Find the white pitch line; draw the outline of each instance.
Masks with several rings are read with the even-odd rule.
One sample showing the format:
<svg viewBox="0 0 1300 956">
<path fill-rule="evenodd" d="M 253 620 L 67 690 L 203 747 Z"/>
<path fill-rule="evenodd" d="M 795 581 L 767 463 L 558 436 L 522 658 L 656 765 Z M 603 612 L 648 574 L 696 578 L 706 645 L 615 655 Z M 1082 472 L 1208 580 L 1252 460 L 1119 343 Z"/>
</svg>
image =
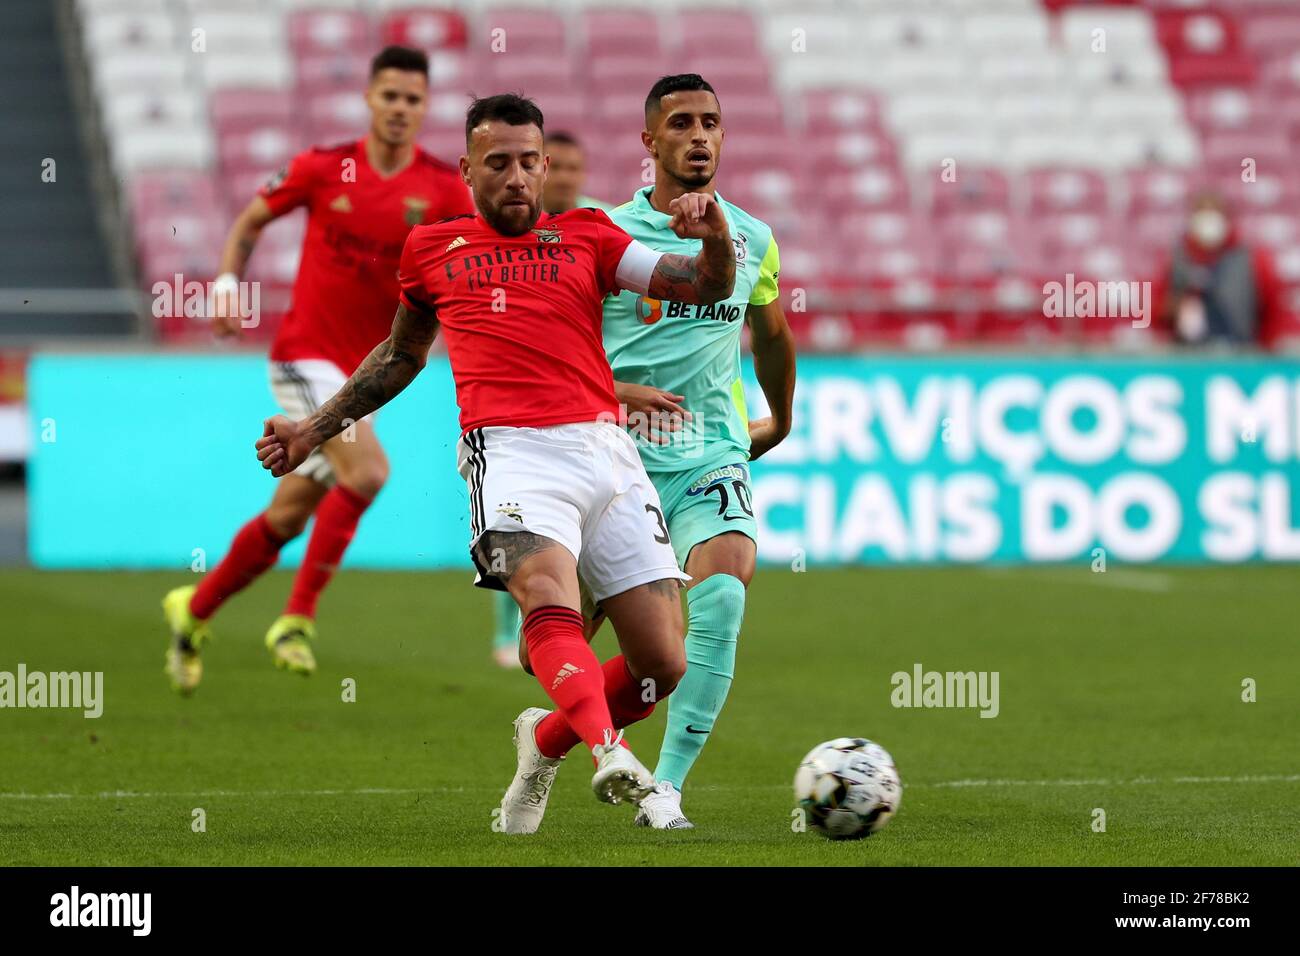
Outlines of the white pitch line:
<svg viewBox="0 0 1300 956">
<path fill-rule="evenodd" d="M 1171 778 L 1142 777 L 1125 779 L 1067 779 L 1053 780 L 971 779 L 941 782 L 912 784 L 912 788 L 1020 787 L 1120 786 L 1186 784 L 1239 784 L 1289 782 L 1300 782 L 1300 774 L 1284 775 L 1204 776 L 1182 776 Z"/>
<path fill-rule="evenodd" d="M 444 788 L 367 788 L 345 789 L 289 790 L 263 790 L 245 791 L 215 790 L 180 792 L 103 791 L 91 793 L 44 793 L 0 792 L 0 798 L 29 800 L 82 799 L 188 798 L 227 797 L 277 797 L 362 795 L 397 795 L 470 792 L 467 788 Z"/>
<path fill-rule="evenodd" d="M 46 793 L 0 792 L 0 799 L 27 800 L 201 798 L 216 797 L 289 797 L 434 794 L 496 792 L 501 789 L 493 787 L 459 788 L 441 787 L 437 788 L 379 788 L 239 791 L 219 790 L 172 792 L 103 791 L 91 793 Z M 1170 778 L 1141 777 L 1124 779 L 1095 778 L 1089 779 L 1026 780 L 1010 779 L 970 779 L 905 784 L 905 789 L 950 789 L 992 787 L 1041 787 L 1112 786 L 1201 784 L 1300 783 L 1300 774 L 1275 775 L 1215 776 L 1181 776 Z M 770 785 L 763 787 L 732 787 L 706 786 L 699 789 L 710 791 L 788 789 L 786 785 Z"/>
</svg>

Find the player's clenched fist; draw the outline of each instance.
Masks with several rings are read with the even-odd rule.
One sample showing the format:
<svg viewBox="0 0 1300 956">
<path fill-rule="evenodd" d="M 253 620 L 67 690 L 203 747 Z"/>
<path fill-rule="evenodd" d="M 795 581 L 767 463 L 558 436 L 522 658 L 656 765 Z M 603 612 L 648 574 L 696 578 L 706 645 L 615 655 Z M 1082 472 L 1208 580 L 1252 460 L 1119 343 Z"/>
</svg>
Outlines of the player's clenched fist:
<svg viewBox="0 0 1300 956">
<path fill-rule="evenodd" d="M 257 456 L 263 467 L 271 472 L 273 476 L 279 478 L 294 471 L 304 461 L 314 448 L 314 444 L 306 434 L 302 422 L 296 422 L 283 415 L 278 415 L 264 421 L 264 436 L 256 442 Z"/>
<path fill-rule="evenodd" d="M 700 193 L 686 193 L 672 200 L 669 205 L 672 215 L 668 226 L 681 238 L 696 238 L 701 239 L 728 235 L 727 223 L 721 208 L 711 195 Z"/>
</svg>

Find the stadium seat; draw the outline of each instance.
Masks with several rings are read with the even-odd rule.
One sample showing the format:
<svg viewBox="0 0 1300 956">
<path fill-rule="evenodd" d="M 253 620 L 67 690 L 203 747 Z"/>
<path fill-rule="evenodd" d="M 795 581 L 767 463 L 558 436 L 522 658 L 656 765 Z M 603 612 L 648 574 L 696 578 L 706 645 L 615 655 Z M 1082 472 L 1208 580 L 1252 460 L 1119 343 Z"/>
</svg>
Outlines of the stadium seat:
<svg viewBox="0 0 1300 956">
<path fill-rule="evenodd" d="M 795 0 L 649 8 L 637 0 L 505 0 L 493 3 L 398 0 L 76 0 L 114 166 L 130 180 L 129 208 L 142 236 L 141 270 L 209 262 L 156 224 L 180 213 L 228 221 L 276 167 L 309 144 L 343 142 L 362 135 L 368 116 L 361 94 L 376 45 L 403 42 L 431 53 L 430 109 L 420 144 L 447 162 L 461 154 L 467 91 L 516 88 L 536 96 L 551 128 L 575 131 L 587 144 L 590 193 L 618 202 L 649 179 L 640 137 L 642 102 L 651 82 L 666 72 L 699 71 L 717 87 L 728 131 L 719 190 L 776 227 L 786 279 L 840 289 L 839 315 L 801 320 L 804 333 L 861 346 L 877 335 L 902 344 L 964 341 L 985 333 L 1021 342 L 1054 332 L 1022 294 L 1044 270 L 1102 277 L 1149 273 L 1182 233 L 1190 190 L 1215 181 L 1242 215 L 1242 233 L 1286 249 L 1300 205 L 1289 163 L 1300 148 L 1300 14 L 1275 4 L 1074 3 L 1051 0 L 855 0 L 806 8 Z M 302 223 L 265 240 L 249 272 L 281 292 L 293 279 Z M 208 52 L 190 56 L 187 41 L 201 15 Z M 1255 180 L 1240 181 L 1243 157 L 1255 159 Z M 827 235 L 845 252 L 824 255 Z"/>
<path fill-rule="evenodd" d="M 1018 179 L 1019 187 L 1023 192 L 1023 208 L 1032 216 L 1086 212 L 1095 213 L 1104 212 L 1111 207 L 1107 177 L 1093 169 L 1080 168 L 1029 169 Z"/>
<path fill-rule="evenodd" d="M 364 56 L 371 55 L 374 42 L 373 26 L 369 17 L 357 10 L 327 9 L 304 9 L 289 14 L 287 29 L 290 46 L 296 57 L 325 54 L 349 53 Z"/>
<path fill-rule="evenodd" d="M 380 27 L 380 39 L 383 44 L 394 44 L 410 46 L 428 51 L 450 49 L 462 49 L 467 45 L 468 29 L 464 17 L 458 12 L 452 10 L 419 8 L 417 3 L 402 4 L 411 8 L 393 10 L 382 19 Z"/>
<path fill-rule="evenodd" d="M 369 59 L 366 55 L 345 52 L 304 55 L 296 58 L 294 66 L 294 81 L 299 92 L 306 95 L 323 92 L 346 89 L 357 90 L 363 88 L 368 79 Z"/>
<path fill-rule="evenodd" d="M 213 93 L 210 99 L 210 112 L 214 129 L 220 136 L 268 126 L 294 127 L 297 117 L 294 102 L 286 92 L 279 90 L 228 88 Z"/>
<path fill-rule="evenodd" d="M 640 10 L 606 9 L 586 9 L 578 14 L 583 44 L 588 56 L 615 56 L 638 57 L 659 55 L 662 48 L 659 18 L 654 14 Z"/>
</svg>

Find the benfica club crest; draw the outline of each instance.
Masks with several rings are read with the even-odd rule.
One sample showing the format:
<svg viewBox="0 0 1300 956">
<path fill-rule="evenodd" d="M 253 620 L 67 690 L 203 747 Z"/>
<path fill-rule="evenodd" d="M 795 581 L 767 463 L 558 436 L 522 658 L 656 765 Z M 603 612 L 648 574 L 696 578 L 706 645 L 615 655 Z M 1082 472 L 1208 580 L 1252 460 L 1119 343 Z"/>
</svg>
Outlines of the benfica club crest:
<svg viewBox="0 0 1300 956">
<path fill-rule="evenodd" d="M 407 225 L 414 226 L 422 223 L 426 212 L 431 202 L 418 197 L 404 197 L 405 212 L 404 218 Z"/>
<path fill-rule="evenodd" d="M 557 228 L 548 228 L 543 227 L 532 229 L 532 232 L 538 237 L 538 241 L 544 243 L 558 243 L 561 239 L 561 231 Z"/>
<path fill-rule="evenodd" d="M 282 167 L 268 179 L 263 188 L 264 192 L 268 194 L 274 193 L 284 182 L 288 176 L 289 169 L 287 165 Z"/>
</svg>

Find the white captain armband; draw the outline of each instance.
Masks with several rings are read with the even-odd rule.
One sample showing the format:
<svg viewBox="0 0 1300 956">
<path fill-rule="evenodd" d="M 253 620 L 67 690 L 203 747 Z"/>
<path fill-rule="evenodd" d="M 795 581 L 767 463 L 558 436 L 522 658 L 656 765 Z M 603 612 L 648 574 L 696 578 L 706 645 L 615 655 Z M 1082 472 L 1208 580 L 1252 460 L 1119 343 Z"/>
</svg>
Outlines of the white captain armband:
<svg viewBox="0 0 1300 956">
<path fill-rule="evenodd" d="M 665 253 L 652 249 L 634 238 L 626 248 L 617 268 L 615 279 L 617 286 L 644 296 L 648 291 L 650 282 L 659 260 Z"/>
</svg>

